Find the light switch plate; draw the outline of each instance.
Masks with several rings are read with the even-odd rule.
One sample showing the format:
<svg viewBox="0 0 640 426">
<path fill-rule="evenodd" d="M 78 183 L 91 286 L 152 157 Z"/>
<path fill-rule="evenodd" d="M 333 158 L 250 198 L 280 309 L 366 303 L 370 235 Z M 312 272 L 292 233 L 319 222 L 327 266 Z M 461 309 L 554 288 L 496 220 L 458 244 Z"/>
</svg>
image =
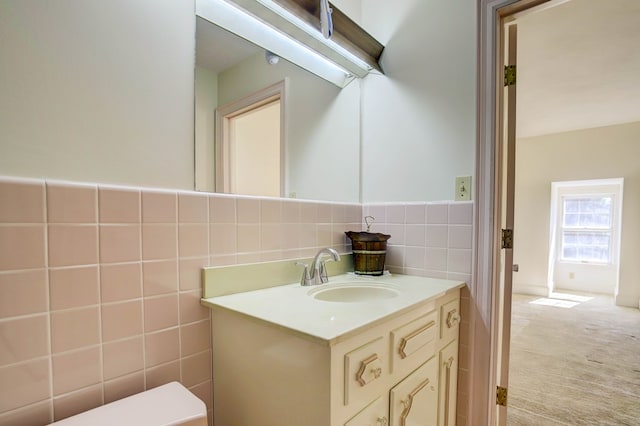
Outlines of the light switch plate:
<svg viewBox="0 0 640 426">
<path fill-rule="evenodd" d="M 471 176 L 463 176 L 461 177 L 456 177 L 455 186 L 455 201 L 467 201 L 471 200 Z"/>
</svg>

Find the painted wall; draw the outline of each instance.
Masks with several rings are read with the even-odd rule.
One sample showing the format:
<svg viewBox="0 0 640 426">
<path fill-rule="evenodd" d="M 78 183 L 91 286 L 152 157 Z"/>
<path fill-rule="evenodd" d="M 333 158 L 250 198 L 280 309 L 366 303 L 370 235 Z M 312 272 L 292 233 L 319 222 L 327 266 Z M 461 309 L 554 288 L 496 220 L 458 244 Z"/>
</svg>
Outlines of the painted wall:
<svg viewBox="0 0 640 426">
<path fill-rule="evenodd" d="M 129 1 L 65 0 L 54 4 L 33 0 L 5 0 L 0 3 L 0 56 L 3 62 L 0 71 L 0 173 L 8 175 L 58 178 L 72 180 L 134 184 L 148 186 L 193 189 L 193 128 L 194 3 L 187 1 Z"/>
<path fill-rule="evenodd" d="M 217 74 L 202 67 L 195 67 L 195 109 L 195 178 L 196 190 L 200 191 L 215 192 L 215 110 L 217 106 L 218 87 L 217 82 Z"/>
<path fill-rule="evenodd" d="M 472 0 L 450 1 L 426 0 L 404 0 L 400 1 L 368 0 L 362 4 L 362 25 L 385 46 L 382 60 L 386 76 L 370 75 L 365 78 L 362 97 L 363 157 L 363 198 L 365 202 L 388 201 L 421 201 L 450 200 L 454 198 L 455 176 L 473 175 L 475 154 L 476 26 L 476 2 Z"/>
<path fill-rule="evenodd" d="M 549 218 L 551 185 L 552 181 L 616 178 L 624 178 L 619 288 L 615 303 L 626 306 L 637 306 L 640 295 L 640 265 L 637 260 L 640 249 L 640 152 L 638 141 L 640 134 L 640 123 L 634 123 L 518 139 L 517 143 L 514 262 L 520 265 L 520 271 L 514 274 L 514 291 L 529 292 L 541 292 L 546 287 L 549 237 Z"/>
<path fill-rule="evenodd" d="M 285 99 L 286 165 L 286 182 L 285 195 L 296 193 L 296 198 L 354 202 L 359 200 L 360 181 L 359 172 L 360 110 L 360 86 L 358 80 L 341 89 L 282 59 L 276 66 L 269 66 L 261 52 L 218 75 L 218 106 L 225 105 L 287 78 Z"/>
<path fill-rule="evenodd" d="M 335 0 L 330 2 L 342 11 L 342 12 L 359 25 L 362 26 L 362 0 Z"/>
</svg>

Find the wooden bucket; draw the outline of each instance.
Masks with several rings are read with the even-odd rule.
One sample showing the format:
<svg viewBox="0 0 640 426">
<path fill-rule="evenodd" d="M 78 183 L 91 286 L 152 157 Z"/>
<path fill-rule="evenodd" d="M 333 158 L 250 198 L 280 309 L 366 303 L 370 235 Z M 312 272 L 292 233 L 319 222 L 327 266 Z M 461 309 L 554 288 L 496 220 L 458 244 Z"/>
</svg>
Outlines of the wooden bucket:
<svg viewBox="0 0 640 426">
<path fill-rule="evenodd" d="M 384 269 L 386 253 L 386 247 L 387 241 L 391 236 L 386 234 L 365 232 L 358 232 L 348 231 L 344 233 L 351 239 L 352 246 L 352 250 L 354 257 L 354 270 L 355 274 L 362 275 L 380 276 L 384 273 Z"/>
</svg>

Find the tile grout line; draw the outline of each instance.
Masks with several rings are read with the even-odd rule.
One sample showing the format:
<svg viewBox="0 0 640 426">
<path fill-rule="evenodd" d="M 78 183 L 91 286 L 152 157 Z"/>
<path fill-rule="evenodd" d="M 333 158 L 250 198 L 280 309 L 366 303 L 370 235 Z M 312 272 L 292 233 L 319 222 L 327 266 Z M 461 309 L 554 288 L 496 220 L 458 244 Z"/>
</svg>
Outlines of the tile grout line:
<svg viewBox="0 0 640 426">
<path fill-rule="evenodd" d="M 55 418 L 53 383 L 53 327 L 51 311 L 51 295 L 50 280 L 49 276 L 50 272 L 49 261 L 49 232 L 48 212 L 47 181 L 43 179 L 43 200 L 45 232 L 44 238 L 45 260 L 45 279 L 47 291 L 46 292 L 47 311 L 48 321 L 48 345 L 49 352 L 48 356 L 49 366 L 49 382 L 50 420 L 54 422 Z"/>
<path fill-rule="evenodd" d="M 99 354 L 100 366 L 100 373 L 101 402 L 103 406 L 105 402 L 105 390 L 104 361 L 104 345 L 103 332 L 102 309 L 102 294 L 101 265 L 101 252 L 100 235 L 101 237 L 100 228 L 100 204 L 99 187 L 96 187 L 95 192 L 95 209 L 97 228 L 96 230 L 97 234 L 96 242 L 97 248 L 97 261 L 98 265 L 97 269 L 98 297 L 98 304 L 99 302 L 98 313 L 99 324 L 98 331 L 98 335 L 100 346 Z"/>
</svg>

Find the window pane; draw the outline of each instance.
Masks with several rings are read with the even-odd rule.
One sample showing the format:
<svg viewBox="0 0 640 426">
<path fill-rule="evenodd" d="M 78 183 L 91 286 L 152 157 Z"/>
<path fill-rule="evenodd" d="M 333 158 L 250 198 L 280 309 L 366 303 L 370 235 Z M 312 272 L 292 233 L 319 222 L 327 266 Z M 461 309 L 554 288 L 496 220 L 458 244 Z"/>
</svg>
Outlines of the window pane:
<svg viewBox="0 0 640 426">
<path fill-rule="evenodd" d="M 563 259 L 570 260 L 578 260 L 576 254 L 577 256 L 577 250 L 575 247 L 565 246 L 562 251 L 563 255 Z"/>
<path fill-rule="evenodd" d="M 565 214 L 564 217 L 564 226 L 567 227 L 576 227 L 579 225 L 580 221 L 580 215 L 578 214 Z"/>
<path fill-rule="evenodd" d="M 604 229 L 611 228 L 612 224 L 612 204 L 613 200 L 611 196 L 603 197 L 577 198 L 563 198 L 563 227 L 567 228 L 587 228 Z"/>
<path fill-rule="evenodd" d="M 579 226 L 583 227 L 592 227 L 594 220 L 594 215 L 592 214 L 588 214 L 582 213 L 584 214 L 580 214 Z"/>
<path fill-rule="evenodd" d="M 580 200 L 579 201 L 580 211 L 583 212 L 593 212 L 595 207 L 592 199 L 582 199 Z"/>
<path fill-rule="evenodd" d="M 609 262 L 611 254 L 610 248 L 612 229 L 612 212 L 613 196 L 584 196 L 582 197 L 563 197 L 563 217 L 562 221 L 563 226 L 560 252 L 564 260 L 581 261 Z"/>
<path fill-rule="evenodd" d="M 609 262 L 610 250 L 611 232 L 576 231 L 564 231 L 562 235 L 562 260 Z"/>
<path fill-rule="evenodd" d="M 573 232 L 564 232 L 563 235 L 563 245 L 570 245 L 577 244 L 579 241 L 579 237 L 577 233 Z"/>
<path fill-rule="evenodd" d="M 579 200 L 577 199 L 565 199 L 564 204 L 564 208 L 565 212 L 569 213 L 570 212 L 579 212 Z"/>
<path fill-rule="evenodd" d="M 599 199 L 599 201 L 595 207 L 594 211 L 598 213 L 604 213 L 608 215 L 610 215 L 612 210 L 612 201 L 613 203 L 612 197 L 603 197 Z"/>
<path fill-rule="evenodd" d="M 579 244 L 582 246 L 587 246 L 593 244 L 593 234 L 589 233 L 583 233 L 579 234 Z"/>
<path fill-rule="evenodd" d="M 611 227 L 611 217 L 609 213 L 603 213 L 595 215 L 595 218 L 593 226 L 596 227 L 607 228 Z"/>
</svg>

